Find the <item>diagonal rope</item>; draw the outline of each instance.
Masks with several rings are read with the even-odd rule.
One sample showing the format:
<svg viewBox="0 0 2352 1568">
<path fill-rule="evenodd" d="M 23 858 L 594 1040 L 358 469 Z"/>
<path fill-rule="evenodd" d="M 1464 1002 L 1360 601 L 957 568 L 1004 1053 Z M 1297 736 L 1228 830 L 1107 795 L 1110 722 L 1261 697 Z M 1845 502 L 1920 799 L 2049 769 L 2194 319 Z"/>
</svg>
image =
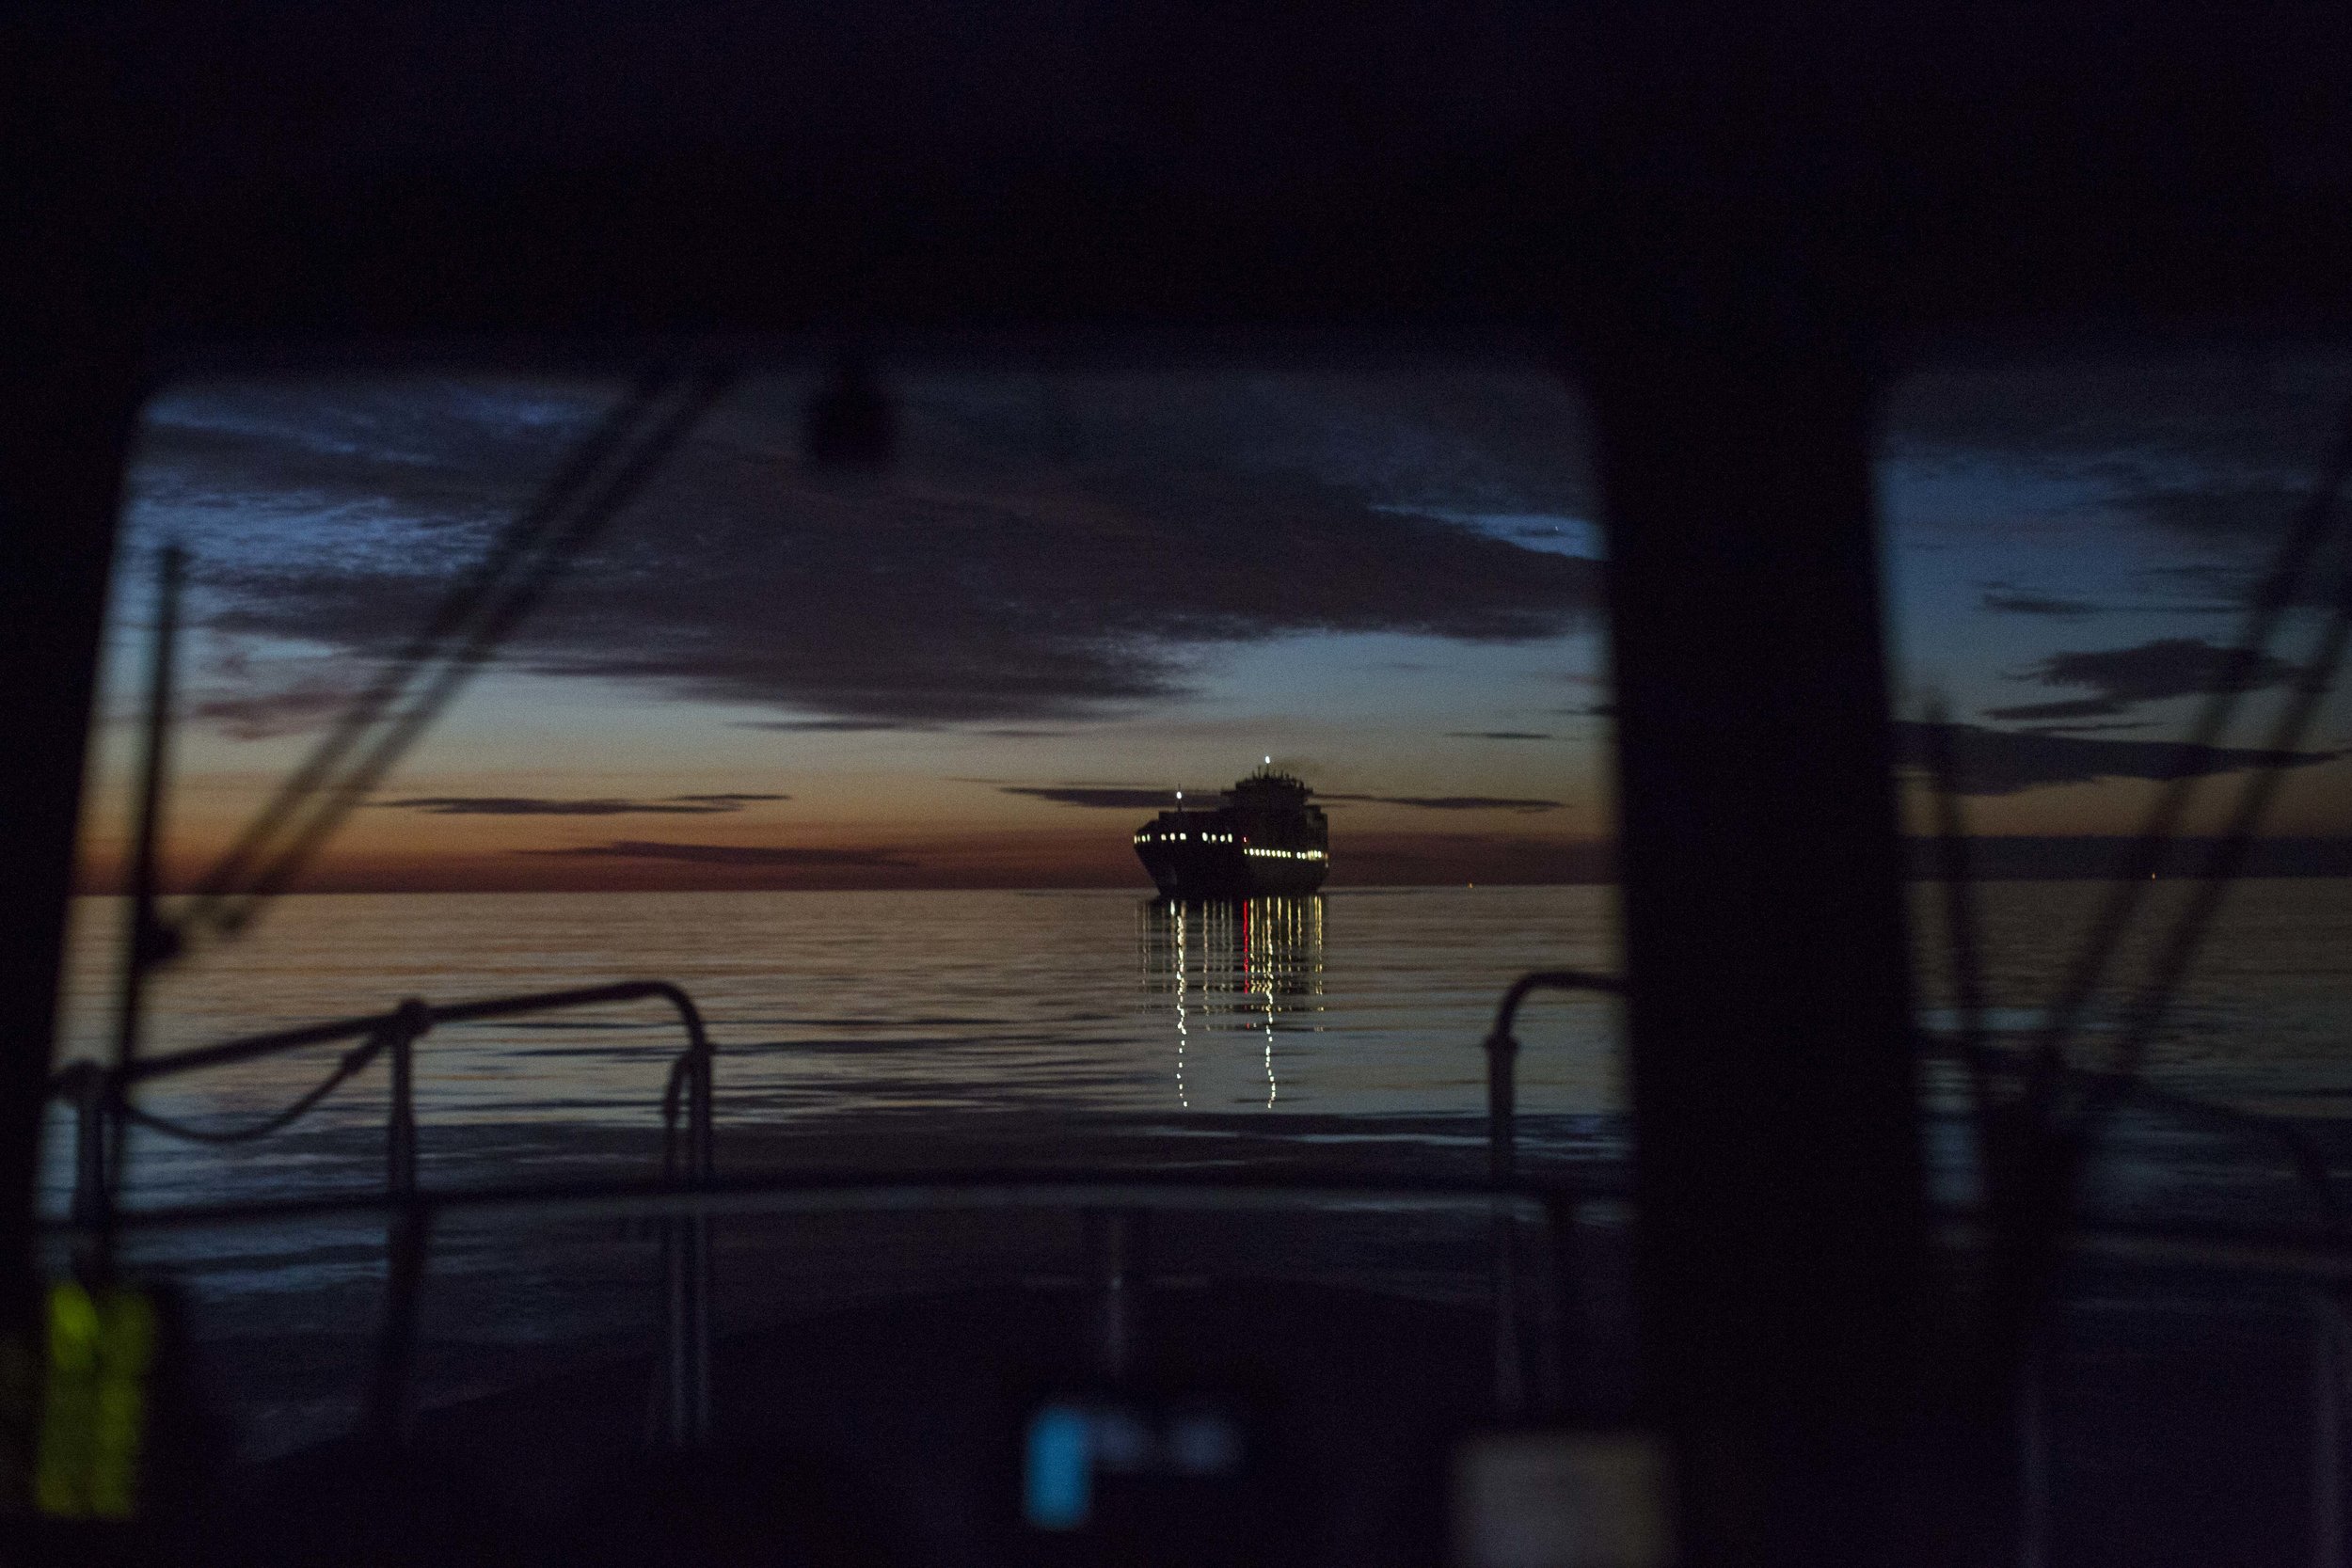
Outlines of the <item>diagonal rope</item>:
<svg viewBox="0 0 2352 1568">
<path fill-rule="evenodd" d="M 2056 1268 L 2058 1241 L 2071 1214 L 2079 1173 L 2116 1106 L 2133 1096 L 2239 1126 L 2259 1124 L 2287 1145 L 2293 1167 L 2326 1206 L 2331 1229 L 2342 1223 L 2324 1161 L 2296 1133 L 2222 1107 L 2153 1089 L 2138 1082 L 2147 1047 L 2168 1010 L 2283 780 L 2288 755 L 2300 744 L 2352 641 L 2352 548 L 2345 548 L 2328 622 L 2270 734 L 2271 757 L 2242 786 L 2226 832 L 2212 851 L 2188 909 L 2176 920 L 2133 1004 L 2113 1070 L 2091 1073 L 2070 1068 L 2066 1048 L 2090 1000 L 2105 977 L 2198 787 L 2201 764 L 2233 721 L 2255 671 L 2328 542 L 2342 491 L 2352 473 L 2352 407 L 2347 407 L 2336 451 L 2251 603 L 2243 632 L 2179 757 L 2179 770 L 2156 801 L 2087 942 L 2058 990 L 2031 1046 L 2022 1099 L 1998 1118 L 2009 1131 L 1998 1185 L 1995 1274 L 1986 1305 L 1991 1339 L 2012 1359 L 2023 1356 L 2033 1310 Z M 2082 1107 L 2071 1119 L 2060 1116 L 2061 1095 L 2071 1083 L 2082 1090 Z"/>
<path fill-rule="evenodd" d="M 529 538 L 494 552 L 497 578 L 520 576 L 503 584 L 480 575 L 456 595 L 467 603 L 436 618 L 437 637 L 421 636 L 410 647 L 427 651 L 384 685 L 389 694 L 328 739 L 296 789 L 283 790 L 225 876 L 218 872 L 181 920 L 184 928 L 199 924 L 226 935 L 244 930 L 265 902 L 285 889 L 323 844 L 434 721 L 570 562 L 639 492 L 732 382 L 732 372 L 713 369 L 692 376 L 631 446 L 628 434 L 661 398 L 664 378 L 649 378 L 583 449 L 583 462 L 569 465 L 516 532 Z M 381 732 L 338 776 L 335 770 L 371 729 L 382 725 Z M 400 694 L 421 672 L 426 673 L 423 689 L 394 712 Z M 437 646 L 470 618 L 472 625 L 453 649 L 439 654 Z M 610 471 L 593 483 L 580 471 L 610 465 Z M 562 515 L 574 497 L 579 500 L 567 520 Z"/>
<path fill-rule="evenodd" d="M 1968 851 L 1968 831 L 1960 793 L 1958 761 L 1952 745 L 1948 711 L 1940 698 L 1929 705 L 1923 731 L 1934 800 L 1938 866 L 1959 1028 L 1957 1050 L 1968 1077 L 1977 1139 L 1980 1179 L 1990 1198 L 2008 1172 L 1999 1125 L 2007 1106 L 1998 1099 L 2000 1086 L 1994 1058 L 1985 1041 L 1981 951 Z"/>
<path fill-rule="evenodd" d="M 183 914 L 183 923 L 199 923 L 209 918 L 214 904 L 236 891 L 281 827 L 326 781 L 369 729 L 377 724 L 421 670 L 439 654 L 442 645 L 478 615 L 500 582 L 548 533 L 666 385 L 670 374 L 665 369 L 644 375 L 554 473 L 532 505 L 514 521 L 470 575 L 450 594 L 428 623 L 405 644 L 252 821 L 199 886 L 197 901 Z"/>
<path fill-rule="evenodd" d="M 2240 870 L 2287 774 L 2283 759 L 2255 771 L 2243 784 L 2226 832 L 2214 848 L 2187 909 L 2178 917 L 2130 1013 L 2117 1053 L 2116 1077 L 2128 1081 L 2137 1073 L 2153 1036 L 2160 1027 L 2226 894 Z M 2289 753 L 2301 746 L 2352 645 L 2352 549 L 2346 550 L 2327 626 L 2265 742 L 2266 750 Z M 2095 1120 L 2112 1101 L 2095 1099 L 2077 1120 L 2083 1126 Z"/>
<path fill-rule="evenodd" d="M 119 1102 L 124 1118 L 181 1140 L 214 1145 L 228 1145 L 261 1139 L 292 1124 L 326 1098 L 332 1091 L 366 1067 L 389 1044 L 389 1036 L 377 1035 L 343 1055 L 331 1074 L 283 1110 L 257 1123 L 231 1129 L 205 1129 L 176 1121 L 130 1102 L 127 1099 Z"/>
</svg>

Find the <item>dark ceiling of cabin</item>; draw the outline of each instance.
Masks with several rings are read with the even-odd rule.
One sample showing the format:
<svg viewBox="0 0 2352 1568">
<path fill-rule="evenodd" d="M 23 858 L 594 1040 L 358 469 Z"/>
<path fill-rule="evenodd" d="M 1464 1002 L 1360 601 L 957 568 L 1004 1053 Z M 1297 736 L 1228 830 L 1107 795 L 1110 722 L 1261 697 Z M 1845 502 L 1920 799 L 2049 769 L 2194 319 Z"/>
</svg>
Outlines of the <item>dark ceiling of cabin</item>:
<svg viewBox="0 0 2352 1568">
<path fill-rule="evenodd" d="M 865 325 L 1199 326 L 1558 326 L 1581 336 L 1655 326 L 1753 326 L 1758 295 L 1797 324 L 1832 316 L 1897 327 L 2033 314 L 2337 313 L 2352 261 L 2352 102 L 2340 88 L 2347 23 L 2318 8 L 2216 8 L 2155 20 L 2124 8 L 2007 8 L 1957 21 L 1891 5 L 1803 24 L 1692 7 L 1627 22 L 1614 6 L 1403 3 L 1278 8 L 1222 4 L 880 1 L 854 7 L 729 4 L 299 5 L 75 8 L 13 24 L 35 228 L 50 243 L 113 260 L 112 289 L 166 336 L 328 338 L 670 330 L 833 333 Z"/>
</svg>

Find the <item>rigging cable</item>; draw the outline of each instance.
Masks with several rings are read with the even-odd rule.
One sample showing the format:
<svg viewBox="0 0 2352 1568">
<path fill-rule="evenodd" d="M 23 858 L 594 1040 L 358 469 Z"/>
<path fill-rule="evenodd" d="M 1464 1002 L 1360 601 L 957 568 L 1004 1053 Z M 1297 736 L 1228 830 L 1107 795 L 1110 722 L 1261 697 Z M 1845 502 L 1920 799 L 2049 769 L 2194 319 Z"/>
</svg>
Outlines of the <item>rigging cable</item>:
<svg viewBox="0 0 2352 1568">
<path fill-rule="evenodd" d="M 259 1122 L 233 1129 L 203 1129 L 171 1119 L 129 1102 L 127 1096 L 117 1102 L 123 1117 L 172 1137 L 203 1144 L 229 1145 L 260 1139 L 290 1125 L 320 1102 L 338 1086 L 366 1067 L 386 1046 L 389 1037 L 379 1035 L 342 1055 L 333 1072 L 286 1108 Z"/>
<path fill-rule="evenodd" d="M 2200 784 L 2200 768 L 2227 731 L 2262 659 L 2298 594 L 2333 522 L 2339 497 L 2352 471 L 2352 407 L 2347 408 L 2330 460 L 2251 601 L 2247 618 L 2189 736 L 2179 746 L 2179 771 L 2161 794 L 2129 849 L 2091 934 L 2051 1001 L 2037 1042 L 2036 1088 L 2045 1102 L 2055 1094 L 2054 1077 L 2086 1005 L 2099 987 L 2144 896 L 2144 883 L 2156 872 Z"/>
<path fill-rule="evenodd" d="M 475 618 L 500 582 L 548 532 L 596 470 L 643 418 L 644 409 L 668 383 L 670 372 L 661 368 L 644 374 L 562 465 L 529 509 L 517 516 L 469 575 L 450 593 L 429 621 L 389 660 L 374 681 L 352 704 L 301 766 L 293 772 L 208 874 L 184 919 L 208 918 L 213 903 L 232 895 L 274 836 L 394 703 L 422 667 L 438 656 L 441 645 Z"/>
<path fill-rule="evenodd" d="M 2265 749 L 2277 754 L 2269 764 L 2255 770 L 2243 784 L 2227 831 L 2211 850 L 2205 870 L 2187 909 L 2181 913 L 2132 1010 L 2117 1053 L 2119 1076 L 2128 1079 L 2137 1073 L 2153 1033 L 2161 1024 L 2228 887 L 2242 868 L 2255 836 L 2284 779 L 2288 759 L 2301 745 L 2352 644 L 2352 549 L 2347 549 L 2325 630 L 2312 657 L 2296 676 L 2289 701 L 2274 725 Z M 2097 1118 L 2096 1103 L 2077 1118 L 2085 1126 Z"/>
<path fill-rule="evenodd" d="M 151 932 L 128 957 L 125 995 L 135 1006 L 139 980 L 187 952 L 192 935 L 235 937 L 285 886 L 438 716 L 568 565 L 642 489 L 734 380 L 732 369 L 710 367 L 683 377 L 665 368 L 643 375 L 285 783 L 169 923 L 154 918 Z M 103 1271 L 112 1252 L 111 1205 L 103 1191 L 119 1184 L 123 1152 L 118 1132 L 123 1120 L 199 1143 L 238 1143 L 277 1131 L 307 1112 L 364 1066 L 383 1047 L 380 1039 L 348 1053 L 331 1074 L 292 1106 L 250 1128 L 214 1132 L 169 1120 L 114 1094 L 119 1116 L 110 1180 L 103 1180 L 97 1259 Z"/>
<path fill-rule="evenodd" d="M 660 372 L 643 382 L 583 447 L 476 574 L 418 639 L 248 830 L 179 919 L 181 929 L 209 928 L 226 936 L 243 931 L 265 902 L 285 890 L 328 837 L 409 749 L 547 591 L 562 571 L 642 489 L 732 381 L 732 372 L 713 369 L 694 374 L 664 401 L 674 379 Z M 423 689 L 400 706 L 404 691 L 422 673 Z M 354 761 L 346 758 L 380 724 L 381 730 Z M 441 645 L 462 631 L 462 640 L 444 652 Z"/>
</svg>

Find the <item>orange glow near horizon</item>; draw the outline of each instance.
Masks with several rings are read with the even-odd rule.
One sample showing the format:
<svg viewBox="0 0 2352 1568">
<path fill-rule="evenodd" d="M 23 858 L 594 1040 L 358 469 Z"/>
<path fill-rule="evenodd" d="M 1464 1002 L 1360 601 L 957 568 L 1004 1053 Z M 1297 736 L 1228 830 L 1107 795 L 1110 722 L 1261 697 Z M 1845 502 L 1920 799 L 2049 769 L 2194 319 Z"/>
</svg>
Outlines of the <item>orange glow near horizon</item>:
<svg viewBox="0 0 2352 1568">
<path fill-rule="evenodd" d="M 642 824 L 567 845 L 551 842 L 544 823 L 476 822 L 451 835 L 359 834 L 319 857 L 290 892 L 590 892 L 766 890 L 1114 888 L 1151 889 L 1130 841 L 1132 821 L 1098 811 L 1101 832 L 1081 827 L 960 832 L 911 830 L 902 823 L 878 858 L 828 863 L 827 855 L 864 856 L 872 838 L 837 824 L 784 836 L 745 828 L 723 834 L 701 827 L 689 835 Z M 1336 838 L 1331 885 L 1450 885 L 1471 879 L 1495 884 L 1603 880 L 1608 845 L 1598 838 L 1374 830 Z M 89 895 L 121 892 L 124 863 L 119 837 L 93 835 L 85 845 L 80 887 Z M 165 861 L 164 891 L 189 893 L 227 844 L 226 836 L 211 844 L 181 839 Z M 813 851 L 808 863 L 759 858 Z M 731 850 L 747 852 L 740 863 L 724 859 Z"/>
</svg>

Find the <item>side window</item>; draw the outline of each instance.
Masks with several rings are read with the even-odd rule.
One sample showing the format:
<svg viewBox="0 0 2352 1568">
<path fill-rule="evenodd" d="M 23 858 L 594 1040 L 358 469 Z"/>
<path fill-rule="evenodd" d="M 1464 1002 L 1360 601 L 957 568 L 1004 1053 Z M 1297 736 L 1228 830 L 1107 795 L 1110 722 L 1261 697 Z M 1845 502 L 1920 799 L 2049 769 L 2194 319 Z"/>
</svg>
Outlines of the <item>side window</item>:
<svg viewBox="0 0 2352 1568">
<path fill-rule="evenodd" d="M 2208 1540 L 2281 1560 L 2336 1538 L 2343 1315 L 2311 1264 L 2340 1236 L 2345 1033 L 2352 1024 L 2352 722 L 2340 680 L 2352 572 L 2352 520 L 2343 508 L 2352 360 L 2339 351 L 2261 344 L 2137 353 L 1995 354 L 1925 365 L 1894 390 L 1881 470 L 1909 800 L 1932 1149 L 1940 1193 L 1999 1239 L 1977 1292 L 1995 1379 L 2014 1391 L 2025 1549 L 2159 1560 Z"/>
<path fill-rule="evenodd" d="M 2347 557 L 2341 470 L 2352 362 L 2334 353 L 2254 347 L 2187 354 L 1972 361 L 1922 368 L 1895 390 L 1882 470 L 1900 736 L 1919 785 L 1910 796 L 1914 834 L 1935 834 L 1938 759 L 1980 894 L 1986 1030 L 2020 1039 L 2079 990 L 2073 1049 L 2085 1069 L 2125 1068 L 2166 1088 L 2276 1108 L 2333 1083 L 2335 1025 L 2352 1009 L 2352 973 L 2343 970 L 2352 862 L 2352 722 L 2338 693 L 2301 696 L 2306 670 L 2330 657 Z M 1930 992 L 1949 1024 L 1949 942 L 1929 942 Z M 2218 868 L 2236 882 L 2207 915 L 2192 881 Z M 2203 932 L 2177 976 L 2168 946 L 2193 934 Z M 2094 984 L 2070 977 L 2111 946 Z M 2111 884 L 2137 880 L 2126 911 Z"/>
</svg>

